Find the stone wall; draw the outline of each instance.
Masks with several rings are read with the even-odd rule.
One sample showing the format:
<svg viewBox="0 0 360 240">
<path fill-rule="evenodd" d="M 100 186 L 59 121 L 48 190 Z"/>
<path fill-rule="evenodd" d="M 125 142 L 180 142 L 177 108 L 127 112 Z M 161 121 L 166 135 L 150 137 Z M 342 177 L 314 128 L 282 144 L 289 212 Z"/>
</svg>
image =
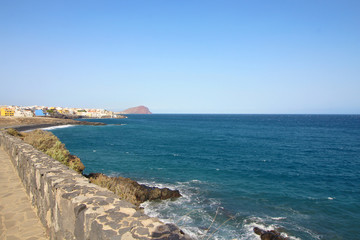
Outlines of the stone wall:
<svg viewBox="0 0 360 240">
<path fill-rule="evenodd" d="M 159 239 L 179 239 L 186 240 L 191 239 L 186 235 L 176 226 L 172 224 L 165 224 L 155 218 L 151 218 L 140 211 L 134 205 L 119 199 L 116 195 L 109 191 L 96 185 L 89 183 L 88 179 L 65 166 L 17 138 L 0 131 L 0 145 L 9 155 L 35 208 L 42 223 L 46 228 L 51 239 L 85 239 L 89 240 L 110 239 Z"/>
</svg>

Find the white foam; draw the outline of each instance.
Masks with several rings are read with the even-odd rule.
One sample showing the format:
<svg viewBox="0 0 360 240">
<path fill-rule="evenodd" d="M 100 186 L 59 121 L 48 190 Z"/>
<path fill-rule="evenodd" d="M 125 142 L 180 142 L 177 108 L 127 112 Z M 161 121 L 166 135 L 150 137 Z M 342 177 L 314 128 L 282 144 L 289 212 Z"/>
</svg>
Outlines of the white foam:
<svg viewBox="0 0 360 240">
<path fill-rule="evenodd" d="M 174 201 L 172 200 L 164 200 L 160 202 L 152 201 L 145 202 L 140 205 L 144 208 L 144 213 L 151 217 L 156 217 L 166 223 L 173 223 L 179 226 L 187 234 L 194 239 L 206 239 L 210 236 L 212 232 L 208 232 L 206 236 L 206 230 L 210 225 L 213 220 L 217 207 L 222 211 L 221 202 L 215 199 L 202 199 L 199 195 L 200 188 L 198 184 L 206 184 L 196 179 L 185 182 L 178 182 L 175 184 L 164 184 L 153 182 L 141 182 L 149 186 L 163 187 L 167 187 L 171 189 L 177 189 L 181 192 L 182 197 Z M 233 236 L 229 239 L 237 238 L 241 240 L 239 231 L 227 227 L 230 222 L 220 227 L 222 228 L 211 237 L 211 239 L 224 240 L 229 240 L 228 236 Z M 215 225 L 219 226 L 222 222 L 217 219 L 212 230 L 213 231 Z"/>
<path fill-rule="evenodd" d="M 212 233 L 218 227 L 229 217 L 221 205 L 220 200 L 210 198 L 206 199 L 199 197 L 199 192 L 202 187 L 201 184 L 208 184 L 195 179 L 185 182 L 178 182 L 175 184 L 165 184 L 152 181 L 141 183 L 150 186 L 162 187 L 167 187 L 171 189 L 177 189 L 181 192 L 182 197 L 174 201 L 170 200 L 146 202 L 140 205 L 144 208 L 144 213 L 152 217 L 156 217 L 166 223 L 173 223 L 177 225 L 187 234 L 194 239 L 207 239 Z M 265 230 L 272 230 L 284 227 L 279 224 L 287 217 L 280 216 L 276 217 L 265 217 L 265 219 L 257 217 L 251 217 L 244 219 L 239 212 L 233 219 L 222 226 L 215 234 L 211 236 L 211 239 L 222 240 L 236 239 L 247 240 L 258 240 L 259 236 L 252 231 L 255 226 Z M 207 232 L 207 228 L 211 225 L 218 207 L 220 212 L 211 230 Z M 299 240 L 301 239 L 282 233 L 283 236 L 293 240 Z"/>
<path fill-rule="evenodd" d="M 201 183 L 201 181 L 196 179 L 192 180 L 189 182 L 200 183 Z"/>
<path fill-rule="evenodd" d="M 279 220 L 283 220 L 287 218 L 285 217 L 273 217 L 270 219 L 274 220 L 278 221 Z"/>
<path fill-rule="evenodd" d="M 300 226 L 297 226 L 297 228 L 300 232 L 304 232 L 310 235 L 312 239 L 317 239 L 319 240 L 323 238 L 319 235 L 314 233 L 310 230 Z M 290 239 L 298 240 L 302 240 L 301 239 L 293 237 L 290 237 Z"/>
<path fill-rule="evenodd" d="M 61 125 L 59 126 L 55 126 L 49 127 L 41 128 L 41 130 L 51 130 L 65 128 L 72 127 L 76 125 Z"/>
</svg>

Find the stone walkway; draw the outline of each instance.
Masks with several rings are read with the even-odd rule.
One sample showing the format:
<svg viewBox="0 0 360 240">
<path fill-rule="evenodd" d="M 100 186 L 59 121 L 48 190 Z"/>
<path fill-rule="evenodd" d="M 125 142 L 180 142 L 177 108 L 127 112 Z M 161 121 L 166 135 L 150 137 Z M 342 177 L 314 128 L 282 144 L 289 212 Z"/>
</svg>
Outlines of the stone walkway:
<svg viewBox="0 0 360 240">
<path fill-rule="evenodd" d="M 50 239 L 45 235 L 45 230 L 31 205 L 30 200 L 14 168 L 8 155 L 0 148 L 0 240 L 41 240 Z"/>
</svg>

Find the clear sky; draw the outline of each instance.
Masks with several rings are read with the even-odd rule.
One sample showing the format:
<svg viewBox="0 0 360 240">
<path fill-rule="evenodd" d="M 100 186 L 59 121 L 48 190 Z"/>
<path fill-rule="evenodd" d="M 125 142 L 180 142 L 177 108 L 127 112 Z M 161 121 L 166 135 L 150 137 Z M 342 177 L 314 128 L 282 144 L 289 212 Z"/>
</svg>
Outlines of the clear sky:
<svg viewBox="0 0 360 240">
<path fill-rule="evenodd" d="M 351 113 L 360 114 L 360 1 L 333 0 L 231 0 L 168 0 L 64 1 L 0 0 L 0 104 L 101 108 L 120 110 L 139 105 L 146 105 L 155 113 Z"/>
</svg>

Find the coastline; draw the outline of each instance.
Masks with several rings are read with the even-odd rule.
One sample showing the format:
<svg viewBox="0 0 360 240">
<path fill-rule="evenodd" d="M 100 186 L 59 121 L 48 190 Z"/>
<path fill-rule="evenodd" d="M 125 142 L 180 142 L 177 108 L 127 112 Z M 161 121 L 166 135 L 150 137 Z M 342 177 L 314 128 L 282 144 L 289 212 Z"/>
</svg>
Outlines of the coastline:
<svg viewBox="0 0 360 240">
<path fill-rule="evenodd" d="M 37 214 L 51 239 L 156 239 L 173 239 L 190 240 L 191 238 L 184 233 L 176 225 L 163 223 L 157 218 L 150 217 L 145 214 L 134 205 L 120 198 L 110 191 L 97 185 L 90 183 L 88 179 L 70 169 L 63 164 L 31 146 L 20 139 L 9 134 L 2 130 L 0 133 L 0 146 L 9 156 L 27 192 L 31 199 L 31 203 L 35 207 Z"/>
<path fill-rule="evenodd" d="M 23 125 L 7 127 L 8 128 L 13 128 L 19 131 L 27 131 L 31 130 L 40 129 L 46 128 L 59 126 L 72 125 L 72 126 L 77 125 L 89 125 L 98 126 L 107 125 L 105 124 L 97 123 L 91 124 L 73 123 L 54 123 L 52 124 L 41 124 L 27 125 Z"/>
<path fill-rule="evenodd" d="M 71 155 L 73 158 L 78 160 L 82 166 L 82 170 L 79 171 L 62 162 L 67 166 L 78 172 L 80 174 L 89 179 L 90 182 L 108 189 L 116 194 L 122 199 L 131 203 L 139 207 L 141 203 L 146 201 L 171 199 L 181 197 L 180 191 L 167 188 L 150 187 L 144 184 L 140 184 L 136 181 L 129 178 L 125 178 L 120 176 L 116 177 L 111 177 L 101 173 L 91 173 L 88 175 L 81 173 L 85 168 L 85 166 L 77 156 Z M 51 120 L 56 120 L 52 123 L 42 123 L 36 124 L 4 127 L 4 129 L 14 129 L 19 132 L 15 136 L 21 136 L 21 132 L 28 132 L 34 130 L 41 130 L 45 131 L 54 127 L 61 127 L 59 126 L 69 127 L 79 125 L 102 126 L 107 124 L 99 122 L 92 122 L 71 120 L 65 119 L 67 120 L 50 119 Z M 51 136 L 37 135 L 29 138 L 41 138 L 43 142 L 50 141 Z M 41 147 L 34 143 L 33 140 L 29 142 L 23 139 L 27 135 L 22 136 L 22 140 L 38 149 Z M 57 160 L 58 155 L 54 155 L 47 154 Z M 45 154 L 51 149 L 42 149 Z M 50 132 L 55 138 L 59 141 L 55 135 Z M 64 146 L 64 151 L 69 151 Z M 45 119 L 49 120 L 49 118 Z"/>
<path fill-rule="evenodd" d="M 44 120 L 45 123 L 41 123 L 25 125 L 13 125 L 9 124 L 0 126 L 0 130 L 12 128 L 18 131 L 29 131 L 33 130 L 61 126 L 69 126 L 84 125 L 99 126 L 108 125 L 104 123 L 94 122 L 79 121 L 66 119 L 50 119 L 55 121 L 50 123 L 46 123 L 50 118 L 43 118 L 40 120 Z M 168 192 L 169 188 L 162 189 L 155 187 L 149 187 L 127 178 L 124 178 L 129 186 L 131 186 L 131 190 L 136 197 L 140 192 L 141 194 L 154 195 L 153 191 L 156 191 L 159 197 L 164 196 L 163 190 L 167 190 L 164 192 Z M 152 223 L 145 228 L 152 228 L 152 225 L 159 226 L 166 226 L 165 231 L 169 232 L 170 229 L 170 235 L 175 234 L 177 238 L 182 239 L 186 239 L 190 240 L 191 238 L 185 234 L 175 225 L 163 222 L 157 218 L 150 217 Z M 144 213 L 143 208 L 139 206 L 141 202 L 135 203 L 127 198 L 119 197 L 120 201 L 124 201 L 132 205 L 137 212 L 142 213 L 138 221 L 141 221 L 146 215 L 146 219 L 150 218 Z M 90 177 L 80 173 L 80 175 L 89 179 L 90 184 L 94 182 Z M 116 195 L 119 194 L 104 186 L 97 184 L 104 189 L 108 189 Z M 155 236 L 157 236 L 158 227 L 151 230 L 156 231 Z M 172 190 L 171 191 L 178 192 L 179 196 L 181 196 L 178 190 Z M 112 179 L 118 180 L 122 177 L 113 178 Z M 133 185 L 137 185 L 135 191 Z M 163 231 L 163 228 L 160 229 Z"/>
<path fill-rule="evenodd" d="M 58 123 L 56 124 L 49 124 L 43 125 L 45 124 L 39 124 L 35 125 L 35 124 L 28 126 L 23 126 L 21 127 L 26 127 L 29 129 L 35 129 L 35 128 L 40 126 L 40 128 L 44 127 L 59 126 L 63 126 L 66 124 L 62 124 Z M 157 214 L 153 215 L 149 215 L 149 213 L 145 211 L 140 211 L 143 213 L 147 215 L 148 216 L 154 217 L 159 219 L 161 222 L 166 223 L 174 223 L 174 221 L 168 221 L 165 219 L 163 219 L 159 216 Z M 192 237 L 196 237 L 189 234 L 192 232 L 188 232 L 188 229 L 183 229 L 184 231 Z M 266 231 L 258 231 L 262 234 L 266 233 Z M 140 206 L 140 210 L 143 207 L 147 208 L 145 203 L 145 206 Z M 257 225 L 255 226 L 258 227 L 263 227 L 265 226 Z M 145 183 L 143 183 L 147 185 L 149 184 Z M 176 187 L 176 189 L 180 189 L 178 188 Z M 142 185 L 141 183 L 138 184 Z M 150 186 L 152 186 L 151 183 Z M 139 208 L 136 209 L 139 210 Z M 81 124 L 76 124 L 79 125 Z M 186 195 L 185 198 L 187 197 Z M 87 125 L 86 123 L 85 125 Z M 168 187 L 167 185 L 166 187 Z"/>
<path fill-rule="evenodd" d="M 9 128 L 13 128 L 19 131 L 25 131 L 43 128 L 59 126 L 66 125 L 89 125 L 98 126 L 107 125 L 107 124 L 99 122 L 93 122 L 81 121 L 70 119 L 64 119 L 44 117 L 35 117 L 31 118 L 17 117 L 0 117 L 0 129 L 2 128 L 6 129 Z"/>
</svg>

